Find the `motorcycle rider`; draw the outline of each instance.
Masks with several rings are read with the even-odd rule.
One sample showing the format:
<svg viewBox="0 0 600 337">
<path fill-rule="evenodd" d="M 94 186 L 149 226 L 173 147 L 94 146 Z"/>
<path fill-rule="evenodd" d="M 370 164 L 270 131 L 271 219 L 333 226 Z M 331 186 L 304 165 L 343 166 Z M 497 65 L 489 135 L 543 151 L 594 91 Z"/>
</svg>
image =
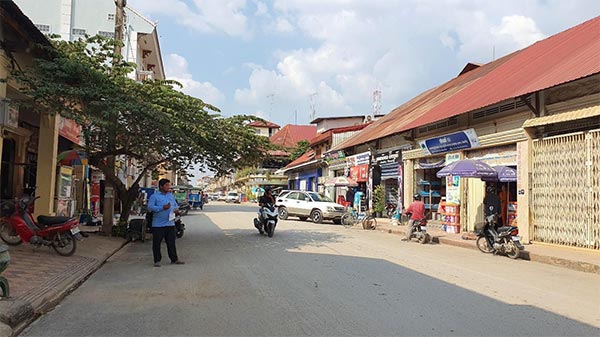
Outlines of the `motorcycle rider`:
<svg viewBox="0 0 600 337">
<path fill-rule="evenodd" d="M 268 204 L 273 205 L 275 205 L 275 199 L 272 193 L 272 188 L 270 187 L 265 187 L 265 191 L 263 195 L 259 198 L 259 205 L 258 218 L 260 222 L 259 223 L 255 223 L 255 227 L 259 230 L 260 234 L 264 234 L 264 220 L 262 216 L 262 207 L 266 207 Z"/>
<path fill-rule="evenodd" d="M 421 199 L 420 194 L 414 194 L 413 201 L 405 211 L 404 214 L 411 214 L 406 230 L 405 237 L 402 241 L 410 241 L 413 229 L 413 226 L 415 222 L 425 219 L 425 206 Z"/>
</svg>

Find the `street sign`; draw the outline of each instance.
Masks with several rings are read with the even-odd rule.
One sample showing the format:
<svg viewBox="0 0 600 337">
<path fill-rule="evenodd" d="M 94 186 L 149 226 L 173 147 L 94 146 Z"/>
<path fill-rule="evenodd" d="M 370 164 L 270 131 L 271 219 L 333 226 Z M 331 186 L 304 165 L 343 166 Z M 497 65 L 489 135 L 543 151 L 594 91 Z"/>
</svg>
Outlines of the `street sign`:
<svg viewBox="0 0 600 337">
<path fill-rule="evenodd" d="M 480 146 L 478 138 L 474 129 L 468 129 L 466 130 L 429 139 L 419 142 L 421 148 L 424 154 L 429 155 L 450 152 L 465 149 L 475 148 Z"/>
</svg>

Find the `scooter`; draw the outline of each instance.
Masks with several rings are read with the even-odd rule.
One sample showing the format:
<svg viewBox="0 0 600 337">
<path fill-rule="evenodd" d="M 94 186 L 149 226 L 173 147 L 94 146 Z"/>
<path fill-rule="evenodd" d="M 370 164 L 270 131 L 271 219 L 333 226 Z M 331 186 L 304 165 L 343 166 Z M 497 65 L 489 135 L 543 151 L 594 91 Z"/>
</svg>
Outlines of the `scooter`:
<svg viewBox="0 0 600 337">
<path fill-rule="evenodd" d="M 267 204 L 267 206 L 261 207 L 258 212 L 258 217 L 254 219 L 254 225 L 262 234 L 264 230 L 269 237 L 273 237 L 275 228 L 279 217 L 278 210 L 275 206 L 271 204 Z"/>
<path fill-rule="evenodd" d="M 0 238 L 9 245 L 19 245 L 24 241 L 36 246 L 51 246 L 59 255 L 66 256 L 73 255 L 76 249 L 76 242 L 82 240 L 82 236 L 79 227 L 79 219 L 77 218 L 54 216 L 37 216 L 37 223 L 31 214 L 30 207 L 38 197 L 34 198 L 29 196 L 14 200 L 16 202 L 8 201 L 4 202 L 1 207 L 2 217 L 0 220 Z"/>
<path fill-rule="evenodd" d="M 486 215 L 484 229 L 475 232 L 478 235 L 477 246 L 482 253 L 506 254 L 510 258 L 517 259 L 524 248 L 520 241 L 520 237 L 518 234 L 518 227 L 514 226 L 510 226 L 498 227 L 498 213 L 487 216 Z"/>
<path fill-rule="evenodd" d="M 412 231 L 410 237 L 408 241 L 410 241 L 413 237 L 416 238 L 418 243 L 424 244 L 430 242 L 431 242 L 431 237 L 429 233 L 427 233 L 427 219 L 424 219 L 420 220 L 414 221 L 412 228 L 410 230 Z"/>
</svg>

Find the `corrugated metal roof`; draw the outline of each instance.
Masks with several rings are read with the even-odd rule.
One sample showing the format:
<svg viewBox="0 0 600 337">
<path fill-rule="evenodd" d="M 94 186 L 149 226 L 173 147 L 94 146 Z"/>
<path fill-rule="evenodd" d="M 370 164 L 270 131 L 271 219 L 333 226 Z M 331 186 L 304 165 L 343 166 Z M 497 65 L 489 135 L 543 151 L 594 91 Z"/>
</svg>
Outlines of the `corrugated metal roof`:
<svg viewBox="0 0 600 337">
<path fill-rule="evenodd" d="M 291 169 L 295 167 L 300 166 L 314 160 L 315 154 L 313 150 L 309 150 L 306 152 L 301 156 L 295 160 L 293 161 L 285 167 L 284 166 L 284 171 Z"/>
<path fill-rule="evenodd" d="M 593 117 L 600 116 L 600 106 L 591 106 L 593 107 L 588 107 L 558 114 L 540 117 L 527 120 L 523 125 L 524 128 L 529 127 L 534 127 L 557 123 L 588 118 Z"/>
<path fill-rule="evenodd" d="M 600 72 L 600 16 L 541 41 L 463 74 L 437 87 L 423 93 L 397 108 L 358 134 L 335 147 L 332 151 L 351 147 L 442 120 L 507 100 L 595 74 Z"/>
<path fill-rule="evenodd" d="M 350 126 L 334 128 L 317 135 L 317 136 L 310 140 L 311 144 L 311 146 L 314 146 L 318 144 L 331 138 L 332 135 L 335 134 L 347 132 L 352 131 L 356 131 L 361 130 L 367 127 L 370 123 L 366 123 L 368 124 L 362 124 Z"/>
</svg>

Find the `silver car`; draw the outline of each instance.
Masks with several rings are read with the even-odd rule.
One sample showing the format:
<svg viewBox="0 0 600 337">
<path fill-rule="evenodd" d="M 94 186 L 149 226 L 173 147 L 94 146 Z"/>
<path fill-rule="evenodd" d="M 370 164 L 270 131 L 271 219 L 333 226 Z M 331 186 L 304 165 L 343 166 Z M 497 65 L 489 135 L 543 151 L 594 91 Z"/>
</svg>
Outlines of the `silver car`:
<svg viewBox="0 0 600 337">
<path fill-rule="evenodd" d="M 286 194 L 283 194 L 277 198 L 277 206 L 279 206 L 279 215 L 280 219 L 284 220 L 291 216 L 296 216 L 303 221 L 309 218 L 315 223 L 320 223 L 324 220 L 332 220 L 337 224 L 341 223 L 341 218 L 345 213 L 345 207 L 335 203 L 327 197 L 318 193 L 309 191 L 291 191 Z"/>
</svg>

